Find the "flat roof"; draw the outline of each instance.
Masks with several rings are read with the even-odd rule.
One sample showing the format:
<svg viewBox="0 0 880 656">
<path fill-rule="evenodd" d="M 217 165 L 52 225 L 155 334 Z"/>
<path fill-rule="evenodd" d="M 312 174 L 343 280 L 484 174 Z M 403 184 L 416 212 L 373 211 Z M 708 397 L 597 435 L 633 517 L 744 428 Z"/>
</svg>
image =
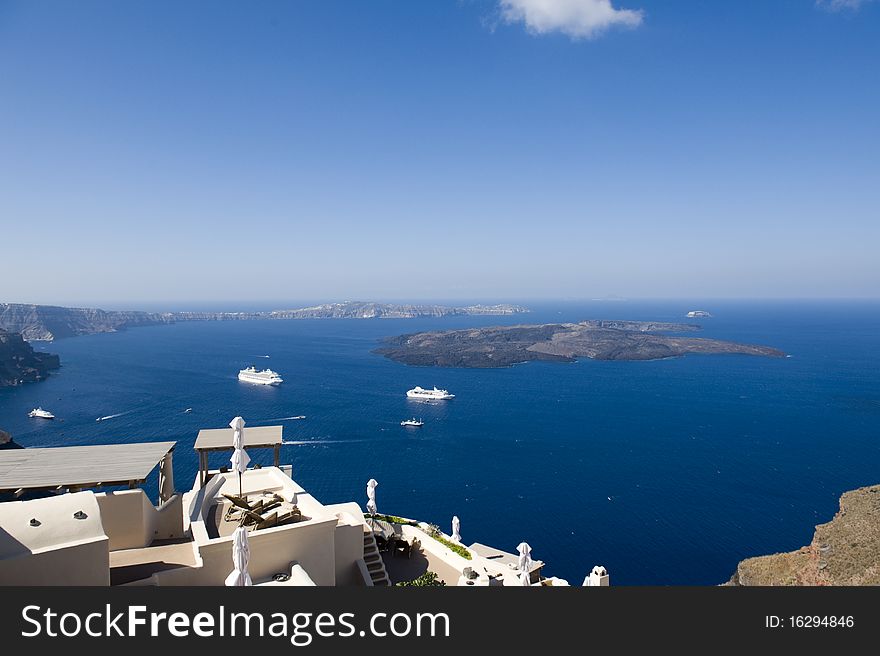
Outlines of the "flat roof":
<svg viewBox="0 0 880 656">
<path fill-rule="evenodd" d="M 96 496 L 92 491 L 79 492 L 23 501 L 10 501 L 2 504 L 3 511 L 0 515 L 0 560 L 12 559 L 64 545 L 82 544 L 107 539 L 104 529 Z M 35 526 L 28 524 L 31 518 L 38 518 L 39 524 Z M 83 511 L 86 516 L 80 519 L 75 516 L 76 511 Z"/>
<path fill-rule="evenodd" d="M 176 442 L 130 443 L 104 445 L 17 449 L 0 451 L 0 491 L 87 487 L 141 484 L 167 453 L 173 450 Z"/>
<path fill-rule="evenodd" d="M 506 552 L 484 544 L 478 543 L 472 543 L 468 548 L 479 556 L 491 561 L 508 566 L 518 567 L 519 559 L 519 555 Z M 530 571 L 534 571 L 544 565 L 542 560 L 533 559 Z"/>
<path fill-rule="evenodd" d="M 282 444 L 282 426 L 272 426 L 246 427 L 243 430 L 243 440 L 245 449 L 250 448 L 275 447 Z M 199 431 L 194 447 L 196 451 L 207 451 L 232 450 L 232 445 L 234 432 L 232 428 L 224 428 L 220 429 L 204 429 Z"/>
</svg>

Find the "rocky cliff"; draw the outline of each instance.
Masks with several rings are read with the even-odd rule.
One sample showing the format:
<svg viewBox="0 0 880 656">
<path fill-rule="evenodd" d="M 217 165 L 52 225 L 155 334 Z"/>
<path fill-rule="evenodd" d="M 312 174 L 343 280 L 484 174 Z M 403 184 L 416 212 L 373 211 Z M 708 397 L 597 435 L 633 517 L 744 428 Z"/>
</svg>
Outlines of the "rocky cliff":
<svg viewBox="0 0 880 656">
<path fill-rule="evenodd" d="M 42 380 L 48 375 L 49 371 L 60 367 L 59 356 L 35 351 L 23 338 L 21 334 L 0 330 L 0 387 L 4 387 Z"/>
<path fill-rule="evenodd" d="M 438 317 L 454 315 L 503 315 L 527 312 L 526 308 L 514 305 L 475 305 L 460 307 L 424 304 L 420 305 L 380 303 L 349 301 L 302 308 L 261 312 L 175 312 L 155 313 L 136 311 L 108 311 L 90 308 L 71 308 L 52 306 L 20 304 L 0 304 L 0 329 L 21 333 L 27 341 L 45 340 L 89 334 L 112 332 L 131 327 L 172 323 L 180 321 L 228 321 L 237 320 L 342 318 L 349 319 Z"/>
<path fill-rule="evenodd" d="M 463 315 L 508 315 L 529 311 L 521 306 L 503 304 L 495 305 L 474 305 L 461 307 L 427 304 L 397 304 L 349 301 L 349 302 L 328 304 L 291 310 L 280 310 L 267 313 L 273 318 L 357 318 L 361 319 L 378 318 L 406 318 L 437 317 Z"/>
<path fill-rule="evenodd" d="M 88 334 L 114 332 L 128 327 L 166 323 L 172 320 L 166 315 L 134 311 L 108 311 L 90 308 L 70 308 L 54 306 L 19 304 L 0 304 L 0 329 L 20 333 L 27 341 L 47 340 Z"/>
<path fill-rule="evenodd" d="M 830 522 L 817 526 L 811 543 L 795 551 L 751 558 L 740 562 L 729 584 L 747 586 L 880 585 L 880 484 L 847 492 L 842 495 L 838 512 Z"/>
</svg>

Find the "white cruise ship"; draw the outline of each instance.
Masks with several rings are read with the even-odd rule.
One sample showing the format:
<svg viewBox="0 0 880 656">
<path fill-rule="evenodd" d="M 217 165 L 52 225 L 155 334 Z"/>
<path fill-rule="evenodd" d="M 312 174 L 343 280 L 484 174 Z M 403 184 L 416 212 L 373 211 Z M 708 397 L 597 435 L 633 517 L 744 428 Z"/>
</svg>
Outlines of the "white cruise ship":
<svg viewBox="0 0 880 656">
<path fill-rule="evenodd" d="M 239 371 L 238 378 L 241 381 L 255 384 L 270 385 L 276 385 L 281 384 L 283 380 L 278 373 L 268 368 L 258 372 L 254 366 L 249 367 Z"/>
<path fill-rule="evenodd" d="M 408 398 L 423 400 L 446 400 L 453 399 L 455 395 L 450 393 L 446 390 L 435 387 L 431 390 L 427 390 L 418 386 L 406 392 Z"/>
<path fill-rule="evenodd" d="M 27 415 L 31 418 L 53 419 L 56 417 L 52 413 L 39 407 L 33 410 Z"/>
</svg>

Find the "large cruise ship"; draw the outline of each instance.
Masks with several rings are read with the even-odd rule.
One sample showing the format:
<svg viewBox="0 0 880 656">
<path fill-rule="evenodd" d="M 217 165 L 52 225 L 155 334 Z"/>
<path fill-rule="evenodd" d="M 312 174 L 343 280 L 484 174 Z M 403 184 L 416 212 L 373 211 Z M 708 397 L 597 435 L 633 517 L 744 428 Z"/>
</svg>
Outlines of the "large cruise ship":
<svg viewBox="0 0 880 656">
<path fill-rule="evenodd" d="M 418 386 L 407 391 L 407 397 L 412 399 L 427 400 L 446 400 L 453 399 L 455 395 L 450 393 L 446 390 L 435 387 L 431 390 L 427 390 Z"/>
<path fill-rule="evenodd" d="M 283 380 L 278 373 L 268 368 L 258 372 L 254 366 L 249 367 L 239 371 L 238 378 L 241 381 L 255 384 L 270 385 L 276 385 L 281 384 Z"/>
</svg>

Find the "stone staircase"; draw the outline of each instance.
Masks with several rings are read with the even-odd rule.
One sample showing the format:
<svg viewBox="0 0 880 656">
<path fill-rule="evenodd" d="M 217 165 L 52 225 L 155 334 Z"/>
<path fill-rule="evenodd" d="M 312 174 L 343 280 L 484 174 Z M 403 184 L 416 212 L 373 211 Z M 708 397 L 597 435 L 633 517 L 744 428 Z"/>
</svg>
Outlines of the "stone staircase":
<svg viewBox="0 0 880 656">
<path fill-rule="evenodd" d="M 373 533 L 367 528 L 364 532 L 364 560 L 374 586 L 391 586 L 391 582 L 378 549 Z"/>
</svg>

